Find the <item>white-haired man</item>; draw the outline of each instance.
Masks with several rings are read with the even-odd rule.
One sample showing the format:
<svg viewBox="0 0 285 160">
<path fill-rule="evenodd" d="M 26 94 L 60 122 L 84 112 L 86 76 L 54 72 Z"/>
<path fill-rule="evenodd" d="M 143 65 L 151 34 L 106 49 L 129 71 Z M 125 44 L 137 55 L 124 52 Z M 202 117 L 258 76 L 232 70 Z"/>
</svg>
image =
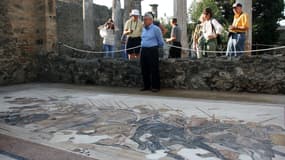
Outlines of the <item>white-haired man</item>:
<svg viewBox="0 0 285 160">
<path fill-rule="evenodd" d="M 160 29 L 160 28 L 153 24 L 153 17 L 150 13 L 146 13 L 143 18 L 144 22 L 144 27 L 142 33 L 142 39 L 141 44 L 142 48 L 141 53 L 141 67 L 144 85 L 144 86 L 141 90 L 141 91 L 145 91 L 150 90 L 153 92 L 158 92 L 160 89 L 160 85 L 159 64 L 159 47 L 162 47 L 164 44 L 162 33 Z"/>
</svg>

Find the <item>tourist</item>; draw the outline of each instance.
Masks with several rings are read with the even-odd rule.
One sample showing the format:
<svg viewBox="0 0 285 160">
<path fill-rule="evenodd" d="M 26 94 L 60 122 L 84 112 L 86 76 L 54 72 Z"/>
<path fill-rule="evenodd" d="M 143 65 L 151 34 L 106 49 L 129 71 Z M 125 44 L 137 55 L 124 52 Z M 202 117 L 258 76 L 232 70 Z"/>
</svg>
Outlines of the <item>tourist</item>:
<svg viewBox="0 0 285 160">
<path fill-rule="evenodd" d="M 169 51 L 169 58 L 181 58 L 181 50 L 182 52 L 181 47 L 182 47 L 181 42 L 181 29 L 179 25 L 178 27 L 177 20 L 176 18 L 173 18 L 171 21 L 172 28 L 171 33 L 171 37 L 167 39 L 166 38 L 166 42 L 171 42 L 173 46 L 172 45 Z"/>
<path fill-rule="evenodd" d="M 242 11 L 242 4 L 238 3 L 234 3 L 233 5 L 234 19 L 232 25 L 229 26 L 229 38 L 228 42 L 226 55 L 230 57 L 238 57 L 243 55 L 243 52 L 245 49 L 246 32 L 248 31 L 249 27 L 248 15 Z"/>
<path fill-rule="evenodd" d="M 132 10 L 130 14 L 131 18 L 125 23 L 124 28 L 124 32 L 123 34 L 127 35 L 127 44 L 126 46 L 128 57 L 131 61 L 131 59 L 136 59 L 140 57 L 140 50 L 141 36 L 143 25 L 140 19 L 139 18 L 140 15 L 139 10 L 135 9 L 133 10 Z"/>
<path fill-rule="evenodd" d="M 151 12 L 146 12 L 152 15 L 154 19 L 153 22 L 153 24 L 159 27 L 163 35 L 165 35 L 167 33 L 167 29 L 159 22 L 161 21 L 156 20 L 154 15 L 153 12 L 149 11 Z M 163 58 L 164 54 L 164 50 L 163 47 L 159 47 L 159 57 Z"/>
<path fill-rule="evenodd" d="M 161 30 L 157 26 L 153 24 L 153 17 L 151 14 L 147 13 L 143 16 L 144 22 L 144 27 L 142 33 L 142 39 L 141 43 L 142 47 L 141 54 L 141 67 L 144 87 L 140 90 L 143 91 L 152 90 L 152 92 L 158 92 L 160 89 L 160 85 L 159 64 L 159 47 L 162 47 L 164 44 L 163 38 Z"/>
<path fill-rule="evenodd" d="M 205 21 L 205 19 L 203 15 L 204 14 L 202 14 L 199 19 L 199 21 L 196 26 L 192 36 L 192 48 L 194 52 L 191 56 L 196 58 L 198 59 L 202 58 L 202 52 L 199 48 L 199 46 L 203 46 L 205 43 L 205 38 L 203 36 L 203 30 L 202 32 L 203 25 Z"/>
<path fill-rule="evenodd" d="M 105 24 L 98 27 L 98 28 L 100 31 L 100 35 L 103 39 L 103 49 L 105 53 L 104 59 L 105 58 L 114 58 L 114 53 L 115 37 L 115 26 L 112 19 L 109 19 Z"/>
<path fill-rule="evenodd" d="M 221 34 L 223 30 L 223 26 L 214 18 L 213 19 L 213 14 L 211 8 L 205 8 L 203 12 L 203 19 L 205 20 L 202 26 L 203 39 L 200 40 L 205 42 L 200 42 L 199 46 L 199 50 L 203 50 L 203 56 L 207 57 L 209 56 L 211 57 L 216 56 L 216 53 L 212 52 L 206 52 L 209 51 L 216 51 L 218 46 L 218 42 L 217 39 Z"/>
<path fill-rule="evenodd" d="M 150 11 L 151 12 L 146 12 L 152 15 L 154 19 L 153 22 L 154 25 L 158 26 L 161 30 L 161 31 L 164 36 L 167 32 L 167 29 L 160 23 L 161 22 L 156 19 L 155 18 L 154 13 Z"/>
</svg>

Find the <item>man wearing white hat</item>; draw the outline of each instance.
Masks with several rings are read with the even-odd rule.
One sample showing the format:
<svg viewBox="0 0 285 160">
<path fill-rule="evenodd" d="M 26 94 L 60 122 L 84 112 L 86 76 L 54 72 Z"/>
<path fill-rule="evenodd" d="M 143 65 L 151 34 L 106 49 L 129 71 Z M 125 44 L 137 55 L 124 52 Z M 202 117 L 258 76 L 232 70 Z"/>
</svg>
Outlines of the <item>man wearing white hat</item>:
<svg viewBox="0 0 285 160">
<path fill-rule="evenodd" d="M 133 9 L 130 14 L 131 18 L 125 23 L 124 28 L 124 32 L 123 34 L 127 35 L 127 44 L 126 46 L 127 52 L 129 59 L 135 59 L 140 57 L 140 48 L 136 46 L 140 46 L 141 42 L 141 36 L 142 32 L 143 24 L 139 18 L 140 15 L 139 10 L 135 9 Z M 130 48 L 134 48 L 135 49 L 130 49 Z"/>
</svg>

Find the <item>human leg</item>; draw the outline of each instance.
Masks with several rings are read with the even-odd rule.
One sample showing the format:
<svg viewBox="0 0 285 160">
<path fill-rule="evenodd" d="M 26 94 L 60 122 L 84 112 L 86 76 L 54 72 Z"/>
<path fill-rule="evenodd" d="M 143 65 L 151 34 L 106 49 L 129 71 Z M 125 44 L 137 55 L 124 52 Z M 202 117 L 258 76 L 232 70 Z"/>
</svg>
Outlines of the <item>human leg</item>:
<svg viewBox="0 0 285 160">
<path fill-rule="evenodd" d="M 244 33 L 240 33 L 242 34 L 238 34 L 237 37 L 236 50 L 238 51 L 237 56 L 242 56 L 243 54 L 244 49 L 245 51 L 245 42 L 246 38 Z"/>
<path fill-rule="evenodd" d="M 208 40 L 208 42 L 206 44 L 206 51 L 210 51 L 212 52 L 207 52 L 207 56 L 212 57 L 216 57 L 216 53 L 211 51 L 216 51 L 217 49 L 217 40 L 215 39 L 210 39 L 212 40 Z"/>
<path fill-rule="evenodd" d="M 236 36 L 235 35 L 231 35 L 229 38 L 227 46 L 227 50 L 226 54 L 229 58 L 230 57 L 236 56 L 236 45 L 237 41 L 236 40 Z"/>
<path fill-rule="evenodd" d="M 143 89 L 150 89 L 151 87 L 151 82 L 149 62 L 149 55 L 151 55 L 147 52 L 149 52 L 147 48 L 142 48 L 142 52 L 140 61 L 141 63 L 141 69 L 143 80 L 144 85 Z"/>
<path fill-rule="evenodd" d="M 152 54 L 150 58 L 150 62 L 151 76 L 151 83 L 152 89 L 156 90 L 160 90 L 160 81 L 159 64 L 159 49 L 156 47 L 155 47 L 151 49 L 151 54 Z"/>
</svg>

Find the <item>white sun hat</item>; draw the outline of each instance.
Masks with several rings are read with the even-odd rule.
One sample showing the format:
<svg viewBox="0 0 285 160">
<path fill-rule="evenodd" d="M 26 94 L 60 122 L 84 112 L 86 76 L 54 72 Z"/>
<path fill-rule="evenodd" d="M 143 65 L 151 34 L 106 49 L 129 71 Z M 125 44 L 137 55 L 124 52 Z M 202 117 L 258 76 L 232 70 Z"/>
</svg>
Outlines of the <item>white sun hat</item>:
<svg viewBox="0 0 285 160">
<path fill-rule="evenodd" d="M 130 14 L 130 16 L 140 16 L 140 14 L 139 10 L 135 9 L 133 9 Z"/>
<path fill-rule="evenodd" d="M 232 7 L 234 8 L 238 7 L 242 7 L 242 4 L 238 2 L 234 3 Z"/>
</svg>

